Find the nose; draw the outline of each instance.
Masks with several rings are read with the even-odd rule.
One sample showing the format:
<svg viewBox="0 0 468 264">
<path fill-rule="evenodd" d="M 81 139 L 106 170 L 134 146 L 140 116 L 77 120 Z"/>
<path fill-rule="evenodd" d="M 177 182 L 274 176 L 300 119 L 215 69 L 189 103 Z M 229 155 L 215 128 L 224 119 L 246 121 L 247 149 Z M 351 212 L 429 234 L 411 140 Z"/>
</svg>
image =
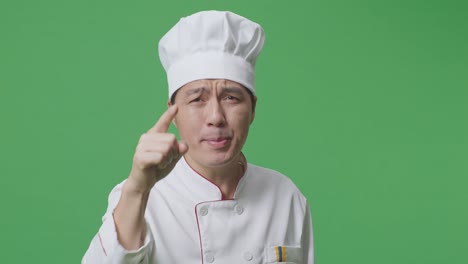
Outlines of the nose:
<svg viewBox="0 0 468 264">
<path fill-rule="evenodd" d="M 219 100 L 210 100 L 210 101 L 206 106 L 206 122 L 208 126 L 223 127 L 226 123 L 225 114 L 223 109 L 221 105 L 218 101 Z"/>
</svg>

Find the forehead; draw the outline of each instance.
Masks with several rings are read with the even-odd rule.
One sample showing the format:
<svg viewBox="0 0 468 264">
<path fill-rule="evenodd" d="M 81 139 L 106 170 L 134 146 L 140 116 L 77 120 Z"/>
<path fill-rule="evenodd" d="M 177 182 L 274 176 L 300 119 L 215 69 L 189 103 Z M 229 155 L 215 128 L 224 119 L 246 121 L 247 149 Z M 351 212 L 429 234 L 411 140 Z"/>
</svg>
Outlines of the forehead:
<svg viewBox="0 0 468 264">
<path fill-rule="evenodd" d="M 179 89 L 182 93 L 190 90 L 204 88 L 204 90 L 208 90 L 209 91 L 213 89 L 224 88 L 242 88 L 244 87 L 240 84 L 234 81 L 222 79 L 204 79 L 202 80 L 197 80 L 186 84 Z"/>
</svg>

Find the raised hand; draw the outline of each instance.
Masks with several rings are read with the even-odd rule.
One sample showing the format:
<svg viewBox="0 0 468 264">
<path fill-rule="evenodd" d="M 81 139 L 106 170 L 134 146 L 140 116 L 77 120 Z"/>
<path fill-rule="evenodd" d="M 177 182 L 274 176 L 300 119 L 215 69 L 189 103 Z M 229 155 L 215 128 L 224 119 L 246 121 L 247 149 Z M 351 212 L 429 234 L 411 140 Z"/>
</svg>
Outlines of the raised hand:
<svg viewBox="0 0 468 264">
<path fill-rule="evenodd" d="M 170 125 L 178 110 L 176 105 L 172 105 L 168 109 L 159 119 L 155 125 L 146 133 L 141 136 L 134 155 L 132 169 L 127 182 L 127 187 L 137 192 L 149 192 L 156 182 L 165 177 L 174 167 L 177 162 L 188 150 L 188 146 L 184 143 L 178 142 L 175 135 L 167 132 Z"/>
</svg>

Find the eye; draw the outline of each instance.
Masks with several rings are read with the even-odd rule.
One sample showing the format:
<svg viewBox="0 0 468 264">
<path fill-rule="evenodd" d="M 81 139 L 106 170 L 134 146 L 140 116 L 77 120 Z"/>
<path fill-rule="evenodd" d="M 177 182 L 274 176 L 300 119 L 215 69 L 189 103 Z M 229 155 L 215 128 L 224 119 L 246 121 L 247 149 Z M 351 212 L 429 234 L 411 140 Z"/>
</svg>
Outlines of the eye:
<svg viewBox="0 0 468 264">
<path fill-rule="evenodd" d="M 197 98 L 196 98 L 190 101 L 190 103 L 202 102 L 201 101 L 203 100 L 199 97 Z"/>
<path fill-rule="evenodd" d="M 225 99 L 228 100 L 237 100 L 239 99 L 233 96 L 229 95 L 230 96 L 226 96 Z"/>
</svg>

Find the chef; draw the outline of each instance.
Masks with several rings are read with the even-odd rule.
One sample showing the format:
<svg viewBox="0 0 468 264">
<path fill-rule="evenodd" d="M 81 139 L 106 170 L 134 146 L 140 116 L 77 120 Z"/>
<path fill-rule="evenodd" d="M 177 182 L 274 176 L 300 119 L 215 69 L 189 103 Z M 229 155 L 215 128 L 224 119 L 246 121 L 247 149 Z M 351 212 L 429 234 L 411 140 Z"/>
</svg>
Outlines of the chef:
<svg viewBox="0 0 468 264">
<path fill-rule="evenodd" d="M 255 62 L 264 44 L 264 32 L 260 25 L 231 12 L 203 11 L 181 19 L 159 42 L 160 59 L 167 73 L 169 92 L 168 109 L 148 131 L 141 136 L 134 155 L 132 169 L 127 179 L 112 190 L 102 224 L 81 262 L 91 264 L 113 263 L 117 264 L 132 263 L 195 264 L 224 263 L 314 263 L 313 241 L 311 216 L 307 200 L 289 179 L 278 172 L 248 163 L 242 151 L 250 126 L 254 120 L 257 97 L 254 84 Z M 181 140 L 167 131 L 172 122 L 178 130 Z"/>
</svg>

